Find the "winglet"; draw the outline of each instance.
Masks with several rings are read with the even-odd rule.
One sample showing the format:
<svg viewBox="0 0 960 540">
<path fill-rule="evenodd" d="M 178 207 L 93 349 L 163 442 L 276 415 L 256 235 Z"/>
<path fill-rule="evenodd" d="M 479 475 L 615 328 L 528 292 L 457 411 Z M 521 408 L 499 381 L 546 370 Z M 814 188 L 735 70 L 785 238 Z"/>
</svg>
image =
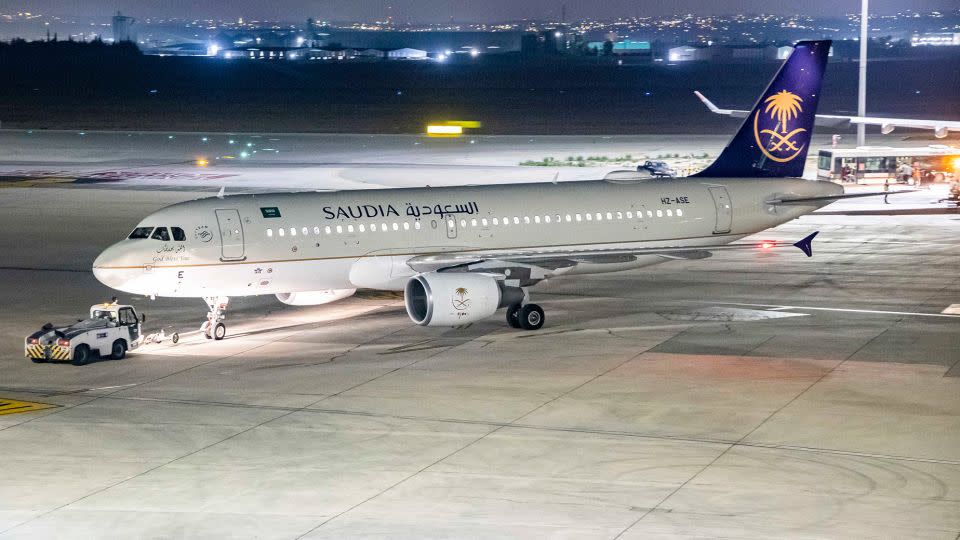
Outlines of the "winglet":
<svg viewBox="0 0 960 540">
<path fill-rule="evenodd" d="M 731 111 L 727 110 L 727 111 L 722 110 L 700 92 L 695 90 L 694 93 L 705 106 L 712 112 L 718 114 L 730 114 Z"/>
<path fill-rule="evenodd" d="M 225 190 L 225 186 L 222 186 L 216 196 L 216 197 L 221 199 L 224 198 Z"/>
<path fill-rule="evenodd" d="M 814 238 L 818 235 L 819 231 L 815 231 L 794 244 L 793 245 L 803 251 L 807 257 L 812 257 L 812 242 Z"/>
</svg>

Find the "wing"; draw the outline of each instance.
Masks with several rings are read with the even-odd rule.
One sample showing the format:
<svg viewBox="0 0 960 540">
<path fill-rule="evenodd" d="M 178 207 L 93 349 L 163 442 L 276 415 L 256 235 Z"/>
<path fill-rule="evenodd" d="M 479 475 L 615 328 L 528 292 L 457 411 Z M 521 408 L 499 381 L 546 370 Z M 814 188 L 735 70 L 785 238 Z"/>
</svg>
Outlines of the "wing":
<svg viewBox="0 0 960 540">
<path fill-rule="evenodd" d="M 407 264 L 415 271 L 421 273 L 436 271 L 457 271 L 502 273 L 510 279 L 520 280 L 520 286 L 527 286 L 549 277 L 567 272 L 582 264 L 601 265 L 630 264 L 645 256 L 658 257 L 667 260 L 692 260 L 708 258 L 716 251 L 769 250 L 787 247 L 795 247 L 802 250 L 808 257 L 812 255 L 811 241 L 819 232 L 814 232 L 798 242 L 769 241 L 693 246 L 666 246 L 643 248 L 603 248 L 593 249 L 571 248 L 548 248 L 541 250 L 525 250 L 521 251 L 499 250 L 453 252 L 418 256 L 408 259 Z"/>
<path fill-rule="evenodd" d="M 852 124 L 874 125 L 880 127 L 882 133 L 888 134 L 898 127 L 913 129 L 926 129 L 933 130 L 936 138 L 944 138 L 952 131 L 960 131 L 960 121 L 890 118 L 855 116 L 831 115 L 818 114 L 815 121 L 816 125 L 834 127 Z M 694 91 L 695 95 L 704 103 L 711 112 L 736 118 L 745 118 L 750 112 L 745 110 L 723 109 L 718 107 L 699 91 Z"/>
</svg>

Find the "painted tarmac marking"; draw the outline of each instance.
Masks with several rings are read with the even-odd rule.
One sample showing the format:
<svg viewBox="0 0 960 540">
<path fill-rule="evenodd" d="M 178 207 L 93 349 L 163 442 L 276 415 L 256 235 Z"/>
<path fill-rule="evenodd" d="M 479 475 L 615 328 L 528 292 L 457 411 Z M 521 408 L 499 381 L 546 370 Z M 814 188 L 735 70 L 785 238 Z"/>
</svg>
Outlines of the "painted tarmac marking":
<svg viewBox="0 0 960 540">
<path fill-rule="evenodd" d="M 0 398 L 0 415 L 5 415 L 23 413 L 58 407 L 57 405 L 43 403 L 23 401 Z"/>
<path fill-rule="evenodd" d="M 953 315 L 960 315 L 960 304 L 952 304 L 941 312 L 942 314 Z"/>
<path fill-rule="evenodd" d="M 803 306 L 777 305 L 748 303 L 720 302 L 721 305 L 728 305 L 747 306 L 772 308 L 778 310 L 800 310 L 823 311 L 839 312 L 873 314 L 890 315 L 916 316 L 923 317 L 950 318 L 960 318 L 960 310 L 957 314 L 939 313 L 905 312 L 899 311 L 877 310 L 858 309 Z"/>
</svg>

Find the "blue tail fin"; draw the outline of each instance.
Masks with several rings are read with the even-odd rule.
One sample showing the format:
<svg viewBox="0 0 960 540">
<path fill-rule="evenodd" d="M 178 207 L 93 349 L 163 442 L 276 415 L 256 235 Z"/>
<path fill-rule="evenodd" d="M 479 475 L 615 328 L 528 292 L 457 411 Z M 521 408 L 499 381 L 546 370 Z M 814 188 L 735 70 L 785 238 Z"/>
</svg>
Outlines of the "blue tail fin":
<svg viewBox="0 0 960 540">
<path fill-rule="evenodd" d="M 708 168 L 692 176 L 717 178 L 734 177 L 798 177 L 802 175 L 814 125 L 817 106 L 831 41 L 799 41 L 738 131 L 719 156 Z"/>
</svg>

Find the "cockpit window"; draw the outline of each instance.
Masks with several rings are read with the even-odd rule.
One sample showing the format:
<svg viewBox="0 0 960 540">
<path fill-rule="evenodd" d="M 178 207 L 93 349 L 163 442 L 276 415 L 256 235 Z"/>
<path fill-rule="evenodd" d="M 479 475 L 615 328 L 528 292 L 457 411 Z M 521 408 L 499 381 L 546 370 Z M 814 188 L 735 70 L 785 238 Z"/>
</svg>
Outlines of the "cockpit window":
<svg viewBox="0 0 960 540">
<path fill-rule="evenodd" d="M 151 237 L 152 239 L 164 241 L 169 241 L 170 237 L 169 233 L 166 227 L 157 227 L 154 231 Z"/>
<path fill-rule="evenodd" d="M 185 233 L 183 229 L 179 227 L 171 227 L 171 230 L 174 241 L 185 241 L 186 237 Z"/>
<path fill-rule="evenodd" d="M 145 239 L 150 237 L 150 233 L 153 231 L 154 227 L 136 227 L 133 231 L 128 237 L 130 239 Z"/>
</svg>

